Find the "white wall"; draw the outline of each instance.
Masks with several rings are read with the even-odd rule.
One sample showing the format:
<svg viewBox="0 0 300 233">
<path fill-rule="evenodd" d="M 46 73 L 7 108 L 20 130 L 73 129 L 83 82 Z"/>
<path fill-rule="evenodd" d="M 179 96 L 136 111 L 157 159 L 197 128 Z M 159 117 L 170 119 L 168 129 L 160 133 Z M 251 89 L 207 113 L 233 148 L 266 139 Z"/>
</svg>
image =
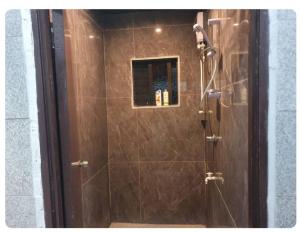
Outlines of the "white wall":
<svg viewBox="0 0 300 233">
<path fill-rule="evenodd" d="M 5 64 L 6 68 L 5 83 L 5 89 L 6 93 L 5 98 L 6 140 L 5 158 L 6 176 L 5 190 L 6 192 L 6 222 L 9 227 L 45 227 L 44 217 L 43 198 L 41 175 L 41 167 L 38 124 L 35 68 L 33 39 L 30 10 L 11 10 L 6 13 L 6 41 Z"/>
<path fill-rule="evenodd" d="M 269 60 L 269 108 L 268 131 L 268 149 L 269 151 L 268 158 L 268 227 L 291 227 L 295 225 L 296 221 L 296 13 L 291 10 L 269 10 L 270 31 Z"/>
</svg>

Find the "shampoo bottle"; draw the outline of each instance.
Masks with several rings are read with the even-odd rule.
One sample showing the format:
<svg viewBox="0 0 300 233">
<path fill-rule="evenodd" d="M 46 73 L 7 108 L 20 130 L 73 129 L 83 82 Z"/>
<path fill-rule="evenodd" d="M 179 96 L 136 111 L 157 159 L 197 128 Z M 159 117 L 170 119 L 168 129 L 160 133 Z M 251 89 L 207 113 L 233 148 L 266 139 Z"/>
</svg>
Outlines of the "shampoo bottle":
<svg viewBox="0 0 300 233">
<path fill-rule="evenodd" d="M 156 106 L 161 106 L 162 105 L 161 96 L 161 90 L 157 90 L 155 93 L 155 96 Z"/>
<path fill-rule="evenodd" d="M 163 93 L 163 102 L 164 106 L 168 106 L 169 104 L 169 98 L 168 91 L 165 89 Z"/>
</svg>

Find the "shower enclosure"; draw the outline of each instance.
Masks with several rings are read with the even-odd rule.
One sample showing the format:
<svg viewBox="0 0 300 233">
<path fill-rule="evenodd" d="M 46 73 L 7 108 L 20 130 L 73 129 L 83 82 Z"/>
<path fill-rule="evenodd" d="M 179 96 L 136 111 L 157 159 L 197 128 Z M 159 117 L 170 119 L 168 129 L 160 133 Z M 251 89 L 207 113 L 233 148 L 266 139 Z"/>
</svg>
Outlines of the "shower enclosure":
<svg viewBox="0 0 300 233">
<path fill-rule="evenodd" d="M 125 226 L 129 224 L 144 224 L 141 226 L 208 227 L 244 227 L 265 226 L 265 192 L 264 159 L 267 153 L 262 146 L 254 147 L 259 142 L 263 142 L 263 125 L 265 114 L 262 110 L 264 102 L 258 103 L 258 97 L 264 99 L 263 91 L 266 86 L 262 79 L 264 75 L 262 67 L 257 68 L 267 52 L 258 46 L 264 43 L 265 36 L 262 32 L 266 17 L 262 11 L 239 10 L 53 10 L 49 11 L 33 11 L 33 22 L 36 26 L 35 33 L 37 51 L 41 68 L 43 102 L 46 103 L 45 126 L 45 145 L 51 142 L 45 154 L 44 185 L 51 184 L 45 195 L 46 222 L 48 226 L 75 227 L 94 227 Z M 169 104 L 156 105 L 154 99 L 158 90 L 169 95 Z M 202 25 L 196 25 L 200 11 L 202 15 Z"/>
<path fill-rule="evenodd" d="M 205 124 L 206 174 L 208 183 L 207 190 L 208 213 L 207 222 L 208 226 L 233 227 L 249 227 L 249 187 L 248 182 L 249 178 L 248 165 L 249 160 L 248 143 L 248 118 L 249 114 L 248 101 L 248 88 L 249 74 L 249 63 L 248 59 L 249 53 L 250 11 L 231 11 L 213 10 L 208 13 L 207 28 L 209 37 L 212 41 L 208 46 L 212 46 L 216 52 L 213 56 L 202 56 L 203 62 L 206 67 L 205 79 L 207 87 L 202 89 L 205 89 L 201 112 Z"/>
</svg>

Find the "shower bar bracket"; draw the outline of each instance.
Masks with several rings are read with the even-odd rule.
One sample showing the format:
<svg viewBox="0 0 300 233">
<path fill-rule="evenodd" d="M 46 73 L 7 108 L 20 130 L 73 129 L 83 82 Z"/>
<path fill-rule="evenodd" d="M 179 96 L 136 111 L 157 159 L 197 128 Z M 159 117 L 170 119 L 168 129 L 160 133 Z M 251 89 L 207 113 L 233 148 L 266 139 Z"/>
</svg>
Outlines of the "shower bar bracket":
<svg viewBox="0 0 300 233">
<path fill-rule="evenodd" d="M 214 143 L 222 140 L 222 138 L 223 137 L 214 135 L 212 136 L 207 136 L 206 139 L 208 142 L 214 142 Z"/>
</svg>

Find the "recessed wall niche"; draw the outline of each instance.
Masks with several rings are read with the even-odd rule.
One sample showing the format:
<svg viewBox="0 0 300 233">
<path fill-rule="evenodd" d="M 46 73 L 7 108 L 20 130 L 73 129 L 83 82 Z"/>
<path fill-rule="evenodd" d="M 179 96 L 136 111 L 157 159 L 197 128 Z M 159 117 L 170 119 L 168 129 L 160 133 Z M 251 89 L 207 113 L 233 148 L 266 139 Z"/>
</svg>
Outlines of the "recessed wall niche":
<svg viewBox="0 0 300 233">
<path fill-rule="evenodd" d="M 178 105 L 179 93 L 178 87 L 179 71 L 179 57 L 160 57 L 156 58 L 152 58 L 132 59 L 132 69 L 133 91 L 133 107 L 166 107 L 174 105 Z"/>
</svg>

